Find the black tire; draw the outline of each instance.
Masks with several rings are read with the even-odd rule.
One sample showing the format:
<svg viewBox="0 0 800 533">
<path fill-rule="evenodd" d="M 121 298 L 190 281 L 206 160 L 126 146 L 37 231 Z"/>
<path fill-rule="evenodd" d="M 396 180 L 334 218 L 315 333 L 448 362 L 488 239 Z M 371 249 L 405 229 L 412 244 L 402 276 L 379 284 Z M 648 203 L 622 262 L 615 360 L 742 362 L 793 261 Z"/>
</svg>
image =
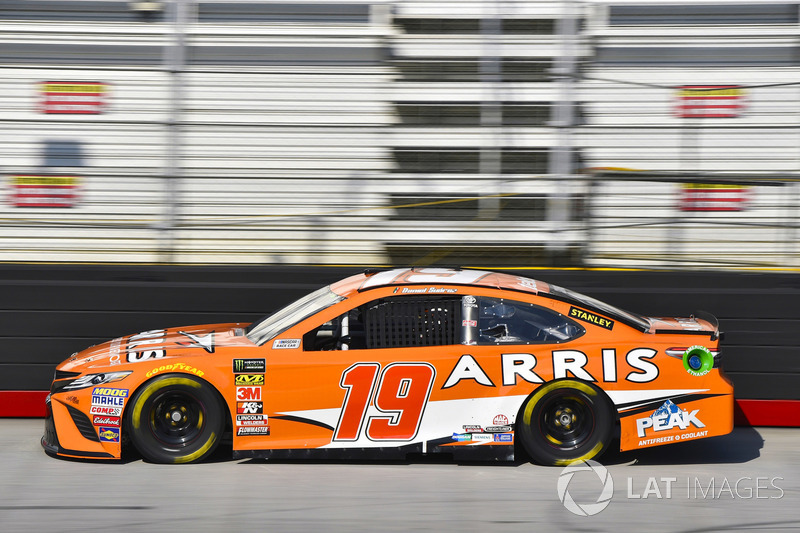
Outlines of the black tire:
<svg viewBox="0 0 800 533">
<path fill-rule="evenodd" d="M 575 380 L 565 379 L 542 384 L 523 404 L 516 425 L 516 433 L 520 438 L 525 450 L 533 461 L 542 465 L 563 466 L 578 461 L 598 457 L 606 448 L 612 437 L 615 424 L 615 415 L 611 404 L 600 390 L 589 384 Z"/>
<path fill-rule="evenodd" d="M 225 409 L 218 394 L 208 383 L 187 374 L 165 374 L 148 382 L 135 393 L 126 412 L 126 426 L 132 442 L 137 450 L 146 460 L 156 463 L 186 463 L 200 461 L 212 453 L 220 442 L 225 424 Z"/>
</svg>

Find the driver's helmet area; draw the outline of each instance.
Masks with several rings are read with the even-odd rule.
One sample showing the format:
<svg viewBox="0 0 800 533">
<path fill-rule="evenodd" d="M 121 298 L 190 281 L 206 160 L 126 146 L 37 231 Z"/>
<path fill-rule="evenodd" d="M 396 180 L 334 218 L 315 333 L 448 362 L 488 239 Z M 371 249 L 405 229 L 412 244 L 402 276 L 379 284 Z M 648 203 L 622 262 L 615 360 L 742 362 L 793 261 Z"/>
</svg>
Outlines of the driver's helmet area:
<svg viewBox="0 0 800 533">
<path fill-rule="evenodd" d="M 583 335 L 585 329 L 577 323 L 555 311 L 529 303 L 499 298 L 465 296 L 462 300 L 462 311 L 464 315 L 462 342 L 466 344 L 488 345 L 499 344 L 558 343 L 563 343 Z"/>
</svg>

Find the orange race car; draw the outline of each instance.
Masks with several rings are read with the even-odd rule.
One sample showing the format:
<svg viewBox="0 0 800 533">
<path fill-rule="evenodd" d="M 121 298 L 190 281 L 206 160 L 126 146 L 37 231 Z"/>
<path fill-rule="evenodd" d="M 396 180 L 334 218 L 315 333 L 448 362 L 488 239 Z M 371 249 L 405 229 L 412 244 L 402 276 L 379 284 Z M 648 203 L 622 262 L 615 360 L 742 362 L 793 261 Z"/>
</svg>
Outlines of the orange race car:
<svg viewBox="0 0 800 533">
<path fill-rule="evenodd" d="M 522 450 L 538 464 L 559 465 L 599 456 L 610 443 L 618 426 L 622 451 L 728 434 L 733 426 L 733 388 L 720 369 L 718 324 L 714 316 L 698 314 L 688 318 L 646 318 L 568 290 L 524 277 L 484 271 L 425 268 L 366 272 L 322 288 L 253 324 L 221 324 L 154 330 L 116 339 L 77 353 L 57 367 L 50 395 L 42 445 L 50 455 L 102 459 L 120 459 L 124 443 L 130 443 L 147 460 L 160 463 L 184 463 L 205 459 L 230 431 L 234 457 L 402 457 L 410 453 L 450 453 L 457 459 L 511 459 Z"/>
</svg>

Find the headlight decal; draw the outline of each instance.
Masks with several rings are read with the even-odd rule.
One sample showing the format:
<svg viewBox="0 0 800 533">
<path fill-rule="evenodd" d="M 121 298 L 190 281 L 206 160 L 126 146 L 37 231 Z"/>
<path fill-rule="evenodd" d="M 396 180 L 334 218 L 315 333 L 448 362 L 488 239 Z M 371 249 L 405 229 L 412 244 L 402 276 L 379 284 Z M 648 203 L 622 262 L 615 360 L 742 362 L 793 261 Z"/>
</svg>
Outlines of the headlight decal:
<svg viewBox="0 0 800 533">
<path fill-rule="evenodd" d="M 79 390 L 98 385 L 120 381 L 132 373 L 132 371 L 125 371 L 121 372 L 115 372 L 92 374 L 88 374 L 75 380 L 63 388 L 63 390 Z"/>
</svg>

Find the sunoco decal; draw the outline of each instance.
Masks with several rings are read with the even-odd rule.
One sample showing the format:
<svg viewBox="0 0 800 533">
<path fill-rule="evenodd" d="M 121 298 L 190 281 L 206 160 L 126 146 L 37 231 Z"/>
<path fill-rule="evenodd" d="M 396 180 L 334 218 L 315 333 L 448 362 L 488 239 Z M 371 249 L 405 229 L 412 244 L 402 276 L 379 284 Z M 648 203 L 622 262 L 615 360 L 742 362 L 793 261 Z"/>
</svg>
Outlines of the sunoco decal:
<svg viewBox="0 0 800 533">
<path fill-rule="evenodd" d="M 98 427 L 98 435 L 101 442 L 107 442 L 120 443 L 120 427 Z"/>
</svg>

